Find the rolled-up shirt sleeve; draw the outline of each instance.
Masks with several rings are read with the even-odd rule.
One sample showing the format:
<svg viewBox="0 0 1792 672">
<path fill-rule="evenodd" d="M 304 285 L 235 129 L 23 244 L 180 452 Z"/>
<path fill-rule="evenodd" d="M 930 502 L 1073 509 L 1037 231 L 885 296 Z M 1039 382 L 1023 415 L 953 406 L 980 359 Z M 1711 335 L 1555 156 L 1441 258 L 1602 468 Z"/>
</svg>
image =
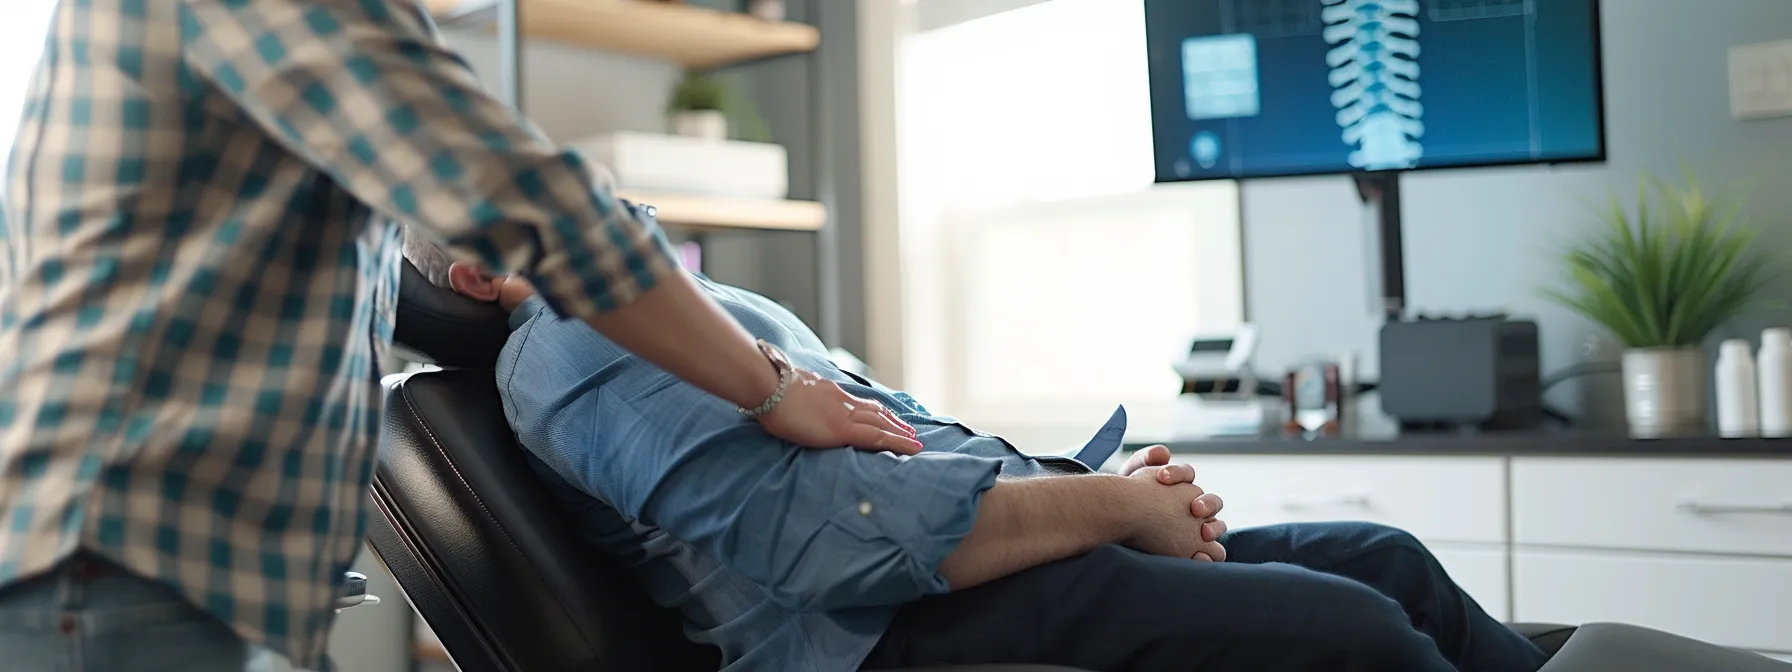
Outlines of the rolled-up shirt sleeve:
<svg viewBox="0 0 1792 672">
<path fill-rule="evenodd" d="M 951 590 L 938 568 L 972 529 L 983 493 L 993 486 L 1002 467 L 998 459 L 951 453 L 924 453 L 910 457 L 850 450 L 808 451 L 741 437 L 721 437 L 729 445 L 672 469 L 645 500 L 640 517 L 710 554 L 766 589 L 774 601 L 793 608 L 813 610 L 898 604 Z M 757 428 L 741 428 L 744 433 L 757 434 Z"/>
<path fill-rule="evenodd" d="M 576 153 L 560 150 L 515 111 L 485 92 L 463 60 L 446 48 L 416 4 L 397 0 L 182 0 L 182 48 L 187 65 L 284 146 L 376 210 L 435 235 L 459 256 L 478 259 L 496 270 L 525 272 L 559 315 L 582 318 L 622 305 L 648 290 L 677 267 L 664 236 L 623 207 Z"/>
</svg>

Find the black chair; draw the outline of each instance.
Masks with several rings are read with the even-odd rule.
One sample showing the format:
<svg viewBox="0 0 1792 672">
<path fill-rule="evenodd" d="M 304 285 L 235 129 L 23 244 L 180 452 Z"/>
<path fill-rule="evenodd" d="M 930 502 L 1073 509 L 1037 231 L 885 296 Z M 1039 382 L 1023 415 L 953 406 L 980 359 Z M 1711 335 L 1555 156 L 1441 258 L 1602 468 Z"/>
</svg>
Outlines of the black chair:
<svg viewBox="0 0 1792 672">
<path fill-rule="evenodd" d="M 490 368 L 508 335 L 507 318 L 496 308 L 435 288 L 407 262 L 398 309 L 396 340 L 412 359 L 436 363 L 444 370 L 388 376 L 379 460 L 370 492 L 376 512 L 369 520 L 370 544 L 462 672 L 709 672 L 719 668 L 719 651 L 684 639 L 678 615 L 649 601 L 625 570 L 583 541 L 536 479 L 504 417 Z M 1635 657 L 1639 642 L 1675 650 L 1699 665 L 1655 668 L 1787 672 L 1779 663 L 1759 668 L 1743 654 L 1630 626 L 1587 626 L 1579 636 L 1570 625 L 1514 625 L 1548 651 L 1564 650 L 1545 670 L 1563 672 L 1615 669 L 1602 663 L 1614 655 Z M 956 667 L 956 672 L 1076 672 L 1057 668 L 1021 665 Z"/>
</svg>

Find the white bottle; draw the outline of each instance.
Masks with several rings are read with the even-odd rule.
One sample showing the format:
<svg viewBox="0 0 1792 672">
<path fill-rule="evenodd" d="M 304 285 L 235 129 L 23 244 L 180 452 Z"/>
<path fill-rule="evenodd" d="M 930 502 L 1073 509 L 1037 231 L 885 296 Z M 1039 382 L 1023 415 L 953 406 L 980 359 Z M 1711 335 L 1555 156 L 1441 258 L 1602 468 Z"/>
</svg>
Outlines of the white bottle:
<svg viewBox="0 0 1792 672">
<path fill-rule="evenodd" d="M 1728 339 L 1721 344 L 1715 371 L 1715 386 L 1719 434 L 1726 438 L 1737 438 L 1757 435 L 1759 427 L 1759 407 L 1757 403 L 1757 381 L 1756 368 L 1750 349 L 1750 343 L 1744 339 Z"/>
<path fill-rule="evenodd" d="M 1759 418 L 1762 435 L 1770 437 L 1783 437 L 1792 436 L 1792 331 L 1784 328 L 1771 328 L 1763 331 L 1757 366 L 1760 414 Z"/>
</svg>

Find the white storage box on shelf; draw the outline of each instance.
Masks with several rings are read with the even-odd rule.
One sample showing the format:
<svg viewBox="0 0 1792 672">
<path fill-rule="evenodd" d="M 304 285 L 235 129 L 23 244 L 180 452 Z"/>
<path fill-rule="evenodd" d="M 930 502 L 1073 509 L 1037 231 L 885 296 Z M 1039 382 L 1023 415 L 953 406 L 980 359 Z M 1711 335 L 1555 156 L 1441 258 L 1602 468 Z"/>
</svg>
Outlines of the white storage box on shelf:
<svg viewBox="0 0 1792 672">
<path fill-rule="evenodd" d="M 731 197 L 749 199 L 784 199 L 788 193 L 788 160 L 785 148 L 777 144 L 686 137 L 642 132 L 612 132 L 573 141 L 569 146 L 593 162 L 607 167 L 614 176 L 616 188 L 621 191 Z"/>
</svg>

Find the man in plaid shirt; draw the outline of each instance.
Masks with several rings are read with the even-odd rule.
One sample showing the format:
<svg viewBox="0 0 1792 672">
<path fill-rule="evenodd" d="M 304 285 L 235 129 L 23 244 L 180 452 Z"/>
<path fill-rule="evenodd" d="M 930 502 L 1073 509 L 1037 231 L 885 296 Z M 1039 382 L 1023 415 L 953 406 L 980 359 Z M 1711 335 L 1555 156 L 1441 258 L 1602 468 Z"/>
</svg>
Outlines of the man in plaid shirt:
<svg viewBox="0 0 1792 672">
<path fill-rule="evenodd" d="M 512 111 L 483 92 L 464 63 L 444 47 L 428 18 L 409 0 L 63 0 L 56 9 L 12 153 L 0 259 L 0 650 L 6 670 L 236 670 L 281 654 L 302 668 L 322 668 L 333 599 L 360 543 L 381 399 L 378 364 L 389 341 L 398 279 L 401 218 L 492 268 L 523 269 L 559 314 L 580 318 L 633 352 L 739 407 L 775 434 L 805 446 L 916 451 L 912 430 L 878 406 L 789 365 L 776 349 L 755 342 L 675 267 L 663 240 L 633 218 L 572 154 L 558 151 Z"/>
</svg>

